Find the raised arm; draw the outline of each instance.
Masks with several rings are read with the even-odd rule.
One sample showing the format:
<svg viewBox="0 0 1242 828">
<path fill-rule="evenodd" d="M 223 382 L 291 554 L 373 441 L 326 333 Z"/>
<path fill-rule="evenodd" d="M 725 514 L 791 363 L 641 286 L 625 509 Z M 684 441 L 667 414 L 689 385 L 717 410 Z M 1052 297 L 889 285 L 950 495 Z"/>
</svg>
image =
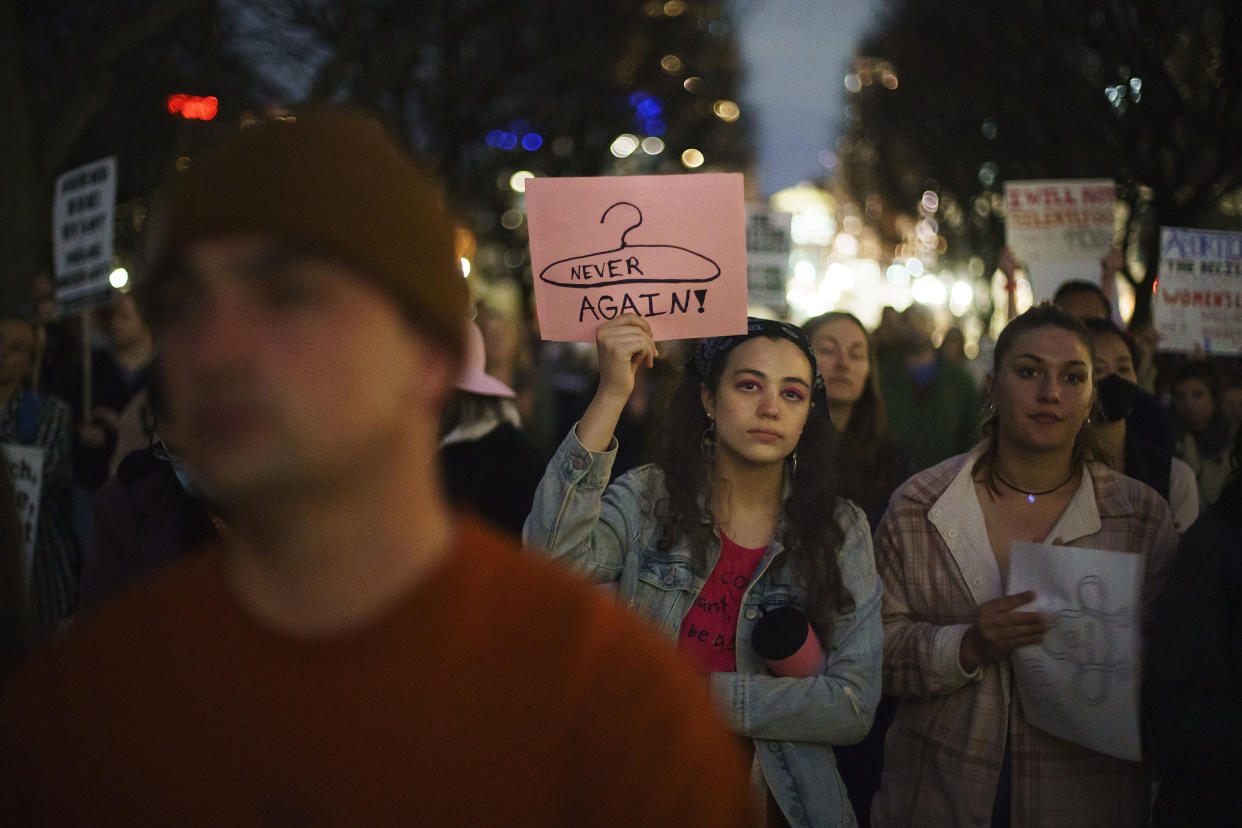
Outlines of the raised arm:
<svg viewBox="0 0 1242 828">
<path fill-rule="evenodd" d="M 626 475 L 609 487 L 608 482 L 617 447 L 613 432 L 632 389 L 639 364 L 651 365 L 657 353 L 648 322 L 634 315 L 626 315 L 602 324 L 596 333 L 600 367 L 600 384 L 582 419 L 568 434 L 552 458 L 536 490 L 532 507 L 522 531 L 525 545 L 547 556 L 568 561 L 596 581 L 609 582 L 619 578 L 628 544 L 640 529 L 634 522 L 640 519 L 639 500 L 648 496 L 643 476 Z"/>
<path fill-rule="evenodd" d="M 596 333 L 600 378 L 597 390 L 577 427 L 578 438 L 585 448 L 594 452 L 607 452 L 613 441 L 613 434 L 622 412 L 634 389 L 636 372 L 641 364 L 651 368 L 658 354 L 649 323 L 637 315 L 627 314 L 601 324 Z"/>
</svg>

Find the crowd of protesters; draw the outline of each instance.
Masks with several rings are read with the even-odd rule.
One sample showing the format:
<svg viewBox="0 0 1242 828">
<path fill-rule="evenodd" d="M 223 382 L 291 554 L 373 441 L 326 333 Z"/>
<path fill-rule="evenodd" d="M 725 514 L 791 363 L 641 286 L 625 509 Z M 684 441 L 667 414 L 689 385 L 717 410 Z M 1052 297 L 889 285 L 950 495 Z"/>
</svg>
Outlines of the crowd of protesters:
<svg viewBox="0 0 1242 828">
<path fill-rule="evenodd" d="M 0 823 L 421 821 L 436 824 L 1036 826 L 1242 823 L 1242 498 L 1238 472 L 1242 366 L 1236 359 L 1162 356 L 1151 324 L 1120 326 L 1112 298 L 1091 282 L 1065 282 L 1053 300 L 1011 317 L 985 361 L 968 359 L 962 332 L 921 305 L 886 309 L 872 332 L 853 314 L 834 311 L 797 324 L 752 316 L 745 334 L 657 344 L 646 321 L 628 314 L 600 325 L 594 350 L 540 341 L 521 317 L 467 301 L 439 188 L 369 116 L 328 110 L 247 130 L 226 142 L 169 188 L 138 285 L 83 320 L 56 320 L 52 280 L 36 277 L 30 304 L 0 317 L 0 439 L 43 449 L 42 493 L 33 559 L 25 561 L 16 509 L 0 509 L 3 560 L 0 743 Z M 1021 540 L 1137 555 L 1144 643 L 1143 762 L 1125 761 L 1061 739 L 1029 723 L 1014 683 L 1010 654 L 1051 634 L 1030 593 L 1009 589 L 1010 544 Z M 16 500 L 6 476 L 0 502 Z"/>
</svg>

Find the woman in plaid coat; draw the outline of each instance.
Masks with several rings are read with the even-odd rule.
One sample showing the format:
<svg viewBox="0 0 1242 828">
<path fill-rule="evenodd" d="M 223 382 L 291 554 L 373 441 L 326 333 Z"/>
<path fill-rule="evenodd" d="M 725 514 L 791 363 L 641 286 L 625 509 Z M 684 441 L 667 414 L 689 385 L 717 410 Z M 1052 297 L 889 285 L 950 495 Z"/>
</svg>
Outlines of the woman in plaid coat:
<svg viewBox="0 0 1242 828">
<path fill-rule="evenodd" d="M 981 445 L 913 477 L 895 493 L 875 537 L 876 564 L 883 582 L 884 692 L 901 697 L 897 715 L 887 734 L 882 785 L 871 806 L 874 826 L 1021 826 L 1140 825 L 1145 821 L 1150 788 L 1144 766 L 1098 753 L 1040 731 L 1026 722 L 1012 676 L 1008 655 L 1018 647 L 1040 643 L 1049 626 L 1041 614 L 1022 610 L 1035 593 L 1010 594 L 1006 587 L 1011 542 L 1028 541 L 1128 552 L 1142 556 L 1144 617 L 1161 584 L 1177 543 L 1169 506 L 1151 489 L 1092 461 L 1089 415 L 1094 404 L 1092 342 L 1080 322 L 1051 305 L 1041 305 L 1012 321 L 998 339 L 987 388 L 989 412 Z"/>
</svg>

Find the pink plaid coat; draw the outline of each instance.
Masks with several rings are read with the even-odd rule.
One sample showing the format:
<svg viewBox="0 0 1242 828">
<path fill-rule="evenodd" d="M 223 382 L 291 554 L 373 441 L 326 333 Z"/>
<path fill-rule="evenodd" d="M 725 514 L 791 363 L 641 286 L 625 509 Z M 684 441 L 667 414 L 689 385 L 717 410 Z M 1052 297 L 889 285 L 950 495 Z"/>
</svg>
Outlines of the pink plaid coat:
<svg viewBox="0 0 1242 828">
<path fill-rule="evenodd" d="M 989 826 L 1007 734 L 1010 740 L 1012 783 L 1011 823 L 1015 826 L 1133 826 L 1145 824 L 1150 788 L 1145 766 L 1100 754 L 1057 738 L 1026 724 L 1007 659 L 965 675 L 956 659 L 961 637 L 976 617 L 979 604 L 994 597 L 998 585 L 977 564 L 980 554 L 992 554 L 985 534 L 979 538 L 981 521 L 969 476 L 981 447 L 915 475 L 894 494 L 875 537 L 876 564 L 883 583 L 884 692 L 900 697 L 900 708 L 887 734 L 882 785 L 871 806 L 875 826 Z M 1145 556 L 1143 595 L 1145 617 L 1161 586 L 1178 543 L 1169 506 L 1152 489 L 1094 462 L 1087 467 L 1079 489 L 1046 542 L 1084 547 L 1128 551 Z"/>
</svg>

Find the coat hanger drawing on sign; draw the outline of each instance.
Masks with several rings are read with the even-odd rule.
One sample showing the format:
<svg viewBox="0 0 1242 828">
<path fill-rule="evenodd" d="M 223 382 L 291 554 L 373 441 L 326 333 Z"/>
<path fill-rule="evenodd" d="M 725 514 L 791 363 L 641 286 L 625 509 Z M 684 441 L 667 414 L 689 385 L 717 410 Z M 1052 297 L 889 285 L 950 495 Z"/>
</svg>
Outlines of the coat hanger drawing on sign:
<svg viewBox="0 0 1242 828">
<path fill-rule="evenodd" d="M 585 254 L 553 262 L 540 271 L 539 278 L 544 282 L 562 287 L 589 288 L 602 286 L 647 283 L 700 283 L 714 281 L 722 272 L 714 260 L 682 246 L 667 244 L 629 244 L 626 237 L 643 223 L 642 210 L 632 202 L 622 201 L 613 204 L 602 213 L 600 224 L 605 223 L 608 215 L 614 208 L 624 205 L 637 211 L 637 221 L 621 232 L 618 248 Z"/>
</svg>

